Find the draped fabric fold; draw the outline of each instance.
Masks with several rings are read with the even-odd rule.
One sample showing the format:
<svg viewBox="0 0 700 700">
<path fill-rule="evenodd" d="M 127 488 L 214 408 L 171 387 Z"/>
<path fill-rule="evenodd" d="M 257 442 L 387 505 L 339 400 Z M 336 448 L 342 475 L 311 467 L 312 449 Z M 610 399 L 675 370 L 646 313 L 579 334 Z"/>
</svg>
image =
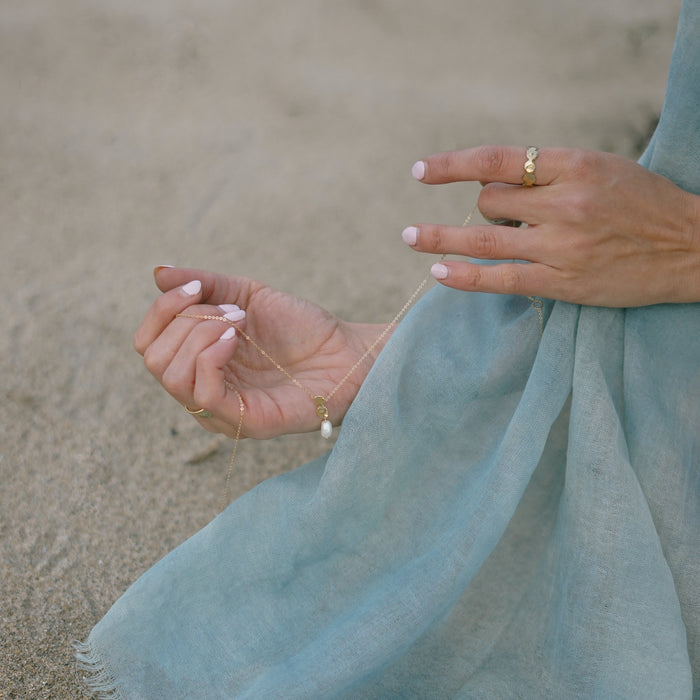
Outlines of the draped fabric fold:
<svg viewBox="0 0 700 700">
<path fill-rule="evenodd" d="M 461 293 L 436 287 L 405 318 L 381 354 L 346 417 L 334 449 L 323 458 L 260 484 L 143 575 L 115 604 L 78 651 L 79 662 L 94 673 L 92 687 L 99 696 L 130 698 L 628 698 L 700 698 L 700 304 L 670 305 L 624 310 L 546 302 L 544 334 L 540 335 L 537 315 L 526 298 Z M 685 3 L 665 108 L 680 111 L 680 136 L 699 135 L 700 3 Z M 688 156 L 686 145 L 673 135 L 677 122 L 665 113 L 643 162 L 662 164 L 665 174 L 700 194 L 700 147 Z"/>
</svg>

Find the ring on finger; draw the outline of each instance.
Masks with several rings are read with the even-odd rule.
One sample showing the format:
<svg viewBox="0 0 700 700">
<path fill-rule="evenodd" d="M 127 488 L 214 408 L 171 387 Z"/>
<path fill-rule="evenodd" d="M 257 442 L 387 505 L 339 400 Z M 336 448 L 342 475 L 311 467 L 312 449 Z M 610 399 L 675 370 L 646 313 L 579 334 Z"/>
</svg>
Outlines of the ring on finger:
<svg viewBox="0 0 700 700">
<path fill-rule="evenodd" d="M 208 418 L 212 417 L 212 413 L 203 408 L 195 409 L 197 408 L 191 408 L 185 405 L 185 409 L 188 414 L 195 416 L 199 418 Z"/>
<path fill-rule="evenodd" d="M 535 161 L 539 154 L 538 148 L 533 146 L 528 148 L 526 152 L 526 161 L 524 165 L 524 173 L 522 177 L 522 184 L 527 187 L 532 187 L 536 182 L 536 178 L 535 169 L 536 171 Z"/>
</svg>

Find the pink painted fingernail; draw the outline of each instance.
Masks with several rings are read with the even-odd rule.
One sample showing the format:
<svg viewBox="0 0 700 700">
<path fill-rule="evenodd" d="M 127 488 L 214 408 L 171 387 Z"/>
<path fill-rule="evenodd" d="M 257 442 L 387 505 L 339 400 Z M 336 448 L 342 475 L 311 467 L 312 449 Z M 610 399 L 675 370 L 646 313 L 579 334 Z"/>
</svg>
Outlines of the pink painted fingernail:
<svg viewBox="0 0 700 700">
<path fill-rule="evenodd" d="M 405 243 L 411 246 L 416 245 L 417 241 L 418 232 L 418 228 L 414 226 L 409 226 L 403 230 L 402 234 L 402 238 Z"/>
<path fill-rule="evenodd" d="M 241 308 L 237 305 L 233 304 L 222 304 L 217 307 L 225 313 L 233 312 L 235 311 L 239 311 L 240 309 Z"/>
<path fill-rule="evenodd" d="M 449 273 L 449 269 L 444 264 L 437 263 L 432 266 L 430 272 L 435 279 L 442 280 L 446 279 Z"/>
<path fill-rule="evenodd" d="M 237 311 L 232 311 L 224 314 L 224 318 L 232 322 L 242 321 L 246 316 L 245 310 L 238 309 Z"/>
<path fill-rule="evenodd" d="M 182 292 L 187 296 L 194 296 L 200 292 L 202 287 L 202 282 L 198 280 L 194 280 L 186 284 L 181 287 Z"/>
<path fill-rule="evenodd" d="M 422 180 L 425 176 L 426 168 L 424 161 L 418 161 L 412 166 L 411 173 L 414 178 L 418 180 Z"/>
<path fill-rule="evenodd" d="M 231 326 L 220 336 L 219 340 L 222 341 L 226 341 L 231 339 L 235 337 L 236 333 L 236 329 L 235 328 Z"/>
</svg>

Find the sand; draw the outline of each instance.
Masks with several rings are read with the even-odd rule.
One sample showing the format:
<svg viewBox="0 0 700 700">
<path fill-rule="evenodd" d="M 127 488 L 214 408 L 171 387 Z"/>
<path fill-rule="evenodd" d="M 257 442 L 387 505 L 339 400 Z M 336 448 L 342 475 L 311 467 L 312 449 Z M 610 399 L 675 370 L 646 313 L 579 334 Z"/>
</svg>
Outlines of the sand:
<svg viewBox="0 0 700 700">
<path fill-rule="evenodd" d="M 132 334 L 156 293 L 150 272 L 156 264 L 185 264 L 249 275 L 318 302 L 347 319 L 388 320 L 424 274 L 431 260 L 409 251 L 399 238 L 403 226 L 419 221 L 461 223 L 478 189 L 464 184 L 430 189 L 410 179 L 411 163 L 433 152 L 487 142 L 591 147 L 637 156 L 660 109 L 680 1 L 637 0 L 495 0 L 489 3 L 412 0 L 294 1 L 224 0 L 4 0 L 0 6 L 0 299 L 0 698 L 82 698 L 73 665 L 70 642 L 84 637 L 134 578 L 216 515 L 230 447 L 202 429 L 152 380 L 132 346 Z M 319 454 L 327 447 L 316 434 L 242 445 L 231 489 L 234 496 Z"/>
</svg>

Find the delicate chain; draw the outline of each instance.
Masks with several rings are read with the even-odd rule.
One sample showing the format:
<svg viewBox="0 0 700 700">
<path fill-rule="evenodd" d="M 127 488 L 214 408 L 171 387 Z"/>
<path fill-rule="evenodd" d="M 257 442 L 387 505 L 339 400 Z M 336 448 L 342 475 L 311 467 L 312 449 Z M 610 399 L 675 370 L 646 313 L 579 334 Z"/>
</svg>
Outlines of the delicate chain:
<svg viewBox="0 0 700 700">
<path fill-rule="evenodd" d="M 238 425 L 234 437 L 234 443 L 230 459 L 223 492 L 219 508 L 219 512 L 223 511 L 225 507 L 227 499 L 230 481 L 233 473 L 237 450 L 240 439 L 242 429 L 245 410 L 245 405 L 239 392 L 235 389 L 233 389 L 237 396 L 239 401 L 239 405 L 240 409 Z"/>
<path fill-rule="evenodd" d="M 369 347 L 326 396 L 315 395 L 297 379 L 276 360 L 246 332 L 240 328 L 233 322 L 223 316 L 210 314 L 189 314 L 181 313 L 176 316 L 187 318 L 222 321 L 234 327 L 256 350 L 290 381 L 315 402 L 317 415 L 326 423 L 328 418 L 328 411 L 325 405 L 349 379 L 364 361 L 384 339 L 406 313 L 431 278 L 429 273 L 421 282 L 399 311 Z M 224 380 L 225 385 L 237 395 L 240 408 L 239 419 L 234 439 L 234 443 L 227 474 L 224 491 L 219 511 L 223 511 L 225 506 L 230 482 L 232 476 L 238 445 L 242 432 L 245 404 L 241 395 L 238 391 L 228 380 Z M 543 301 L 540 297 L 528 296 L 533 308 L 538 313 L 540 336 L 543 332 Z M 477 209 L 475 205 L 461 226 L 468 225 Z M 440 261 L 444 260 L 447 256 L 442 254 Z"/>
<path fill-rule="evenodd" d="M 538 316 L 539 324 L 539 328 L 540 338 L 543 334 L 543 300 L 539 297 L 532 296 L 528 296 L 528 299 L 531 301 L 532 307 L 536 312 Z"/>
<path fill-rule="evenodd" d="M 320 409 L 340 390 L 358 368 L 383 340 L 387 335 L 398 323 L 410 307 L 431 278 L 429 273 L 421 282 L 403 306 L 375 340 L 326 396 L 315 395 L 277 361 L 258 343 L 252 337 L 233 322 L 223 316 L 206 314 L 178 314 L 179 317 L 222 321 L 232 326 L 267 360 L 296 386 L 316 402 L 318 415 L 322 418 Z M 463 227 L 468 225 L 477 208 L 476 204 L 464 222 Z M 233 386 L 226 381 L 227 386 L 233 390 Z M 447 257 L 443 255 L 441 259 Z"/>
<path fill-rule="evenodd" d="M 309 390 L 295 378 L 248 334 L 232 321 L 220 315 L 208 314 L 187 314 L 181 313 L 176 316 L 180 318 L 189 318 L 203 320 L 214 320 L 226 323 L 234 327 L 236 331 L 244 337 L 246 341 L 250 342 L 261 355 L 271 363 L 293 383 L 311 398 L 314 398 L 313 393 Z M 226 386 L 235 391 L 235 389 L 230 382 L 225 381 Z M 367 353 L 360 359 L 363 360 Z"/>
<path fill-rule="evenodd" d="M 397 325 L 399 321 L 408 310 L 427 283 L 430 277 L 426 277 L 411 295 L 404 305 L 391 321 L 390 321 L 382 332 L 369 347 L 366 351 L 350 369 L 335 387 L 331 391 L 326 398 L 330 400 L 333 396 L 349 378 L 366 358 L 369 354 L 370 355 L 392 329 Z"/>
<path fill-rule="evenodd" d="M 359 360 L 351 367 L 346 374 L 327 396 L 325 400 L 329 400 L 349 378 L 366 358 L 398 323 L 414 302 L 417 297 L 431 278 L 430 274 L 424 278 L 392 320 L 390 321 L 382 332 L 369 347 Z M 468 225 L 476 210 L 478 205 L 475 205 L 465 220 L 462 225 L 464 227 Z M 443 260 L 447 257 L 443 254 L 439 260 Z"/>
</svg>

